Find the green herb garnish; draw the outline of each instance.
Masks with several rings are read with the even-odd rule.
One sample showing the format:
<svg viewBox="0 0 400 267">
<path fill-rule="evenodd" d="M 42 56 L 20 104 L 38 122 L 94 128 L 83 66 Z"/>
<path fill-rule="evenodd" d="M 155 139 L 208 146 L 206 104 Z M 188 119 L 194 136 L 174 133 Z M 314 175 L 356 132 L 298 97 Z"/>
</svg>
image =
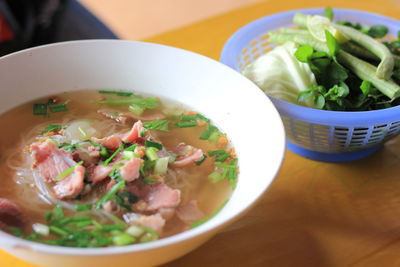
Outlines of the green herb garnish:
<svg viewBox="0 0 400 267">
<path fill-rule="evenodd" d="M 145 140 L 144 143 L 145 146 L 148 147 L 153 147 L 159 149 L 157 150 L 161 150 L 163 149 L 163 145 L 159 143 L 148 140 Z"/>
<path fill-rule="evenodd" d="M 61 173 L 54 178 L 54 180 L 61 180 L 65 178 L 74 171 L 76 167 L 83 164 L 83 161 L 81 161 L 77 163 L 73 166 Z"/>
<path fill-rule="evenodd" d="M 114 94 L 120 96 L 130 96 L 134 95 L 134 93 L 125 91 L 121 91 L 107 90 L 102 90 L 98 91 L 99 93 L 104 94 Z"/>
<path fill-rule="evenodd" d="M 123 148 L 123 144 L 121 144 L 117 150 L 107 159 L 103 162 L 104 167 L 105 166 L 108 165 L 111 161 Z"/>
<path fill-rule="evenodd" d="M 40 133 L 43 134 L 56 131 L 60 130 L 65 129 L 65 127 L 61 125 L 54 125 L 52 124 L 45 127 L 47 128 L 43 129 L 45 130 Z"/>
<path fill-rule="evenodd" d="M 36 115 L 41 115 L 46 116 L 47 114 L 47 104 L 33 104 L 33 114 Z"/>
<path fill-rule="evenodd" d="M 48 106 L 51 112 L 63 112 L 68 111 L 68 108 L 65 103 L 61 103 L 57 104 L 49 104 Z"/>
<path fill-rule="evenodd" d="M 145 128 L 155 130 L 168 131 L 169 120 L 154 120 L 152 121 L 143 122 L 143 125 Z"/>
</svg>

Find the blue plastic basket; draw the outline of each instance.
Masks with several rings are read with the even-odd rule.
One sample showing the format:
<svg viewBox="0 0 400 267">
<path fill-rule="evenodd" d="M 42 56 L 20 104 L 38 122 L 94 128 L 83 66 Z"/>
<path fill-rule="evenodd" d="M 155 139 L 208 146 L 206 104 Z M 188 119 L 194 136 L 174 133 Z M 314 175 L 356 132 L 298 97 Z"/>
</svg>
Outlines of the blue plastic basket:
<svg viewBox="0 0 400 267">
<path fill-rule="evenodd" d="M 381 110 L 360 112 L 345 112 L 318 110 L 289 103 L 270 97 L 280 114 L 285 127 L 288 149 L 300 155 L 314 160 L 332 162 L 344 162 L 363 158 L 379 150 L 384 142 L 400 133 L 400 106 Z M 220 61 L 241 73 L 247 65 L 269 50 L 274 46 L 268 40 L 267 32 L 278 28 L 294 26 L 292 19 L 295 13 L 300 12 L 307 14 L 323 14 L 323 8 L 294 10 L 276 14 L 259 19 L 245 26 L 232 35 L 223 48 Z M 344 20 L 365 25 L 374 25 L 378 24 L 385 25 L 389 28 L 389 34 L 395 37 L 400 29 L 400 22 L 396 20 L 368 12 L 345 9 L 334 9 L 335 20 Z"/>
</svg>

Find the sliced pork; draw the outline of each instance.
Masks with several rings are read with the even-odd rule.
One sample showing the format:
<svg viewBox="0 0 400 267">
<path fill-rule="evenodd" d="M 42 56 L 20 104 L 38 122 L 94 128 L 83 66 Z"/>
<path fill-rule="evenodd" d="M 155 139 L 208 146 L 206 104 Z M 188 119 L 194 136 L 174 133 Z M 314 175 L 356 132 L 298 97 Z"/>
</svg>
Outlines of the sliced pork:
<svg viewBox="0 0 400 267">
<path fill-rule="evenodd" d="M 56 184 L 53 188 L 56 195 L 58 199 L 70 198 L 74 198 L 78 196 L 81 192 L 84 186 L 85 167 L 79 165 L 74 168 L 74 169 L 72 173 L 65 178 L 64 178 Z"/>
<path fill-rule="evenodd" d="M 121 136 L 117 134 L 102 138 L 98 138 L 92 137 L 91 140 L 107 148 L 107 149 L 114 150 L 118 149 L 122 142 L 121 137 Z"/>
</svg>

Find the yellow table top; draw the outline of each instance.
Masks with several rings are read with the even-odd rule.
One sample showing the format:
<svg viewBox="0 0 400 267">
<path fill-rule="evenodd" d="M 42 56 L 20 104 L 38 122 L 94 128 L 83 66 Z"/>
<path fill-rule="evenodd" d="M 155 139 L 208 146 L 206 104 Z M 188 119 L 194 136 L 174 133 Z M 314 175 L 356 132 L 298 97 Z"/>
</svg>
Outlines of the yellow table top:
<svg viewBox="0 0 400 267">
<path fill-rule="evenodd" d="M 364 266 L 400 266 L 400 259 L 398 255 L 400 248 L 400 180 L 396 171 L 396 167 L 400 158 L 400 139 L 396 138 L 386 143 L 383 149 L 369 158 L 354 162 L 337 164 L 317 162 L 306 159 L 287 151 L 283 165 L 275 181 L 261 200 L 247 215 L 216 236 L 197 250 L 164 266 Z M 224 43 L 237 29 L 255 19 L 284 10 L 320 6 L 328 6 L 367 10 L 400 19 L 400 3 L 395 0 L 333 0 L 325 1 L 295 0 L 290 1 L 272 0 L 240 9 L 145 40 L 187 49 L 218 59 Z M 0 250 L 0 266 L 11 267 L 36 267 L 21 261 Z"/>
</svg>

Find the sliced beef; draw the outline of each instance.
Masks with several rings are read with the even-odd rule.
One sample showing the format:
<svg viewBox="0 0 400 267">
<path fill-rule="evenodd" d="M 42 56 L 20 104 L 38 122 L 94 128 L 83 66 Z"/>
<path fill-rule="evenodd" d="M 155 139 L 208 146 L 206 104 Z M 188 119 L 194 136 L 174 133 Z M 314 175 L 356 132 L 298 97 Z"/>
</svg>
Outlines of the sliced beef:
<svg viewBox="0 0 400 267">
<path fill-rule="evenodd" d="M 125 221 L 129 224 L 134 224 L 134 225 L 147 227 L 161 233 L 165 225 L 166 221 L 161 215 L 157 213 L 153 215 L 145 215 L 134 213 L 127 213 L 123 215 Z"/>
<path fill-rule="evenodd" d="M 139 139 L 143 130 L 144 130 L 142 122 L 140 120 L 136 122 L 135 123 L 129 132 L 123 135 L 122 140 L 122 141 L 127 142 L 133 143 L 134 142 L 138 139 Z"/>
<path fill-rule="evenodd" d="M 85 167 L 81 166 L 76 166 L 71 174 L 61 180 L 56 180 L 56 177 L 71 167 L 76 165 L 76 163 L 72 158 L 72 153 L 58 148 L 54 143 L 47 141 L 40 143 L 35 143 L 31 145 L 31 152 L 34 162 L 32 167 L 37 170 L 43 179 L 48 182 L 54 181 L 56 184 L 53 188 L 57 198 L 63 199 L 66 198 L 74 198 L 82 191 L 84 184 Z"/>
<path fill-rule="evenodd" d="M 47 141 L 40 143 L 33 143 L 30 148 L 32 157 L 34 162 L 32 167 L 37 170 L 43 179 L 48 182 L 51 181 L 60 174 L 72 166 L 76 164 L 72 157 L 72 153 L 58 148 L 54 143 Z"/>
<path fill-rule="evenodd" d="M 118 149 L 122 142 L 121 137 L 120 135 L 116 134 L 113 135 L 99 139 L 99 138 L 92 137 L 91 140 L 107 148 L 107 149 L 114 150 Z"/>
<path fill-rule="evenodd" d="M 121 167 L 120 168 L 120 174 L 123 179 L 128 182 L 131 182 L 136 179 L 139 178 L 140 174 L 140 172 L 139 172 L 142 162 L 142 160 L 138 158 L 133 158 L 127 162 Z"/>
<path fill-rule="evenodd" d="M 176 214 L 180 220 L 187 224 L 191 224 L 195 222 L 204 218 L 205 216 L 204 214 L 199 208 L 196 200 L 192 200 L 187 203 L 178 207 L 176 210 Z"/>
<path fill-rule="evenodd" d="M 147 211 L 154 211 L 158 210 L 162 208 L 174 208 L 178 206 L 181 200 L 181 194 L 180 190 L 171 188 L 163 183 L 159 182 L 151 185 L 147 185 L 139 189 L 138 187 L 132 186 L 128 188 L 133 194 L 139 197 L 140 201 L 133 206 L 141 205 L 141 207 L 135 207 Z M 143 201 L 145 204 L 144 206 Z"/>
<path fill-rule="evenodd" d="M 9 226 L 13 226 L 21 228 L 24 228 L 27 222 L 27 220 L 25 216 L 19 207 L 19 206 L 10 200 L 4 198 L 0 198 L 0 225 L 2 225 L 1 229 L 3 229 Z"/>
<path fill-rule="evenodd" d="M 148 216 L 144 215 L 139 216 L 133 223 L 137 225 L 147 227 L 152 229 L 160 233 L 162 230 L 166 222 L 164 218 L 159 214 L 157 213 L 157 214 Z"/>
<path fill-rule="evenodd" d="M 84 186 L 85 167 L 79 165 L 75 167 L 73 172 L 65 178 L 60 181 L 59 180 L 53 188 L 57 198 L 62 199 L 69 198 L 73 198 L 77 197 L 82 190 Z"/>
<path fill-rule="evenodd" d="M 202 150 L 200 149 L 194 149 L 183 156 L 179 156 L 173 163 L 173 166 L 178 167 L 183 167 L 190 164 L 194 163 L 203 159 L 204 154 Z"/>
<path fill-rule="evenodd" d="M 92 169 L 94 170 L 90 173 L 89 174 L 88 180 L 94 183 L 101 181 L 110 175 L 113 169 L 114 168 L 110 165 L 105 166 L 101 164 L 99 164 Z"/>
</svg>

